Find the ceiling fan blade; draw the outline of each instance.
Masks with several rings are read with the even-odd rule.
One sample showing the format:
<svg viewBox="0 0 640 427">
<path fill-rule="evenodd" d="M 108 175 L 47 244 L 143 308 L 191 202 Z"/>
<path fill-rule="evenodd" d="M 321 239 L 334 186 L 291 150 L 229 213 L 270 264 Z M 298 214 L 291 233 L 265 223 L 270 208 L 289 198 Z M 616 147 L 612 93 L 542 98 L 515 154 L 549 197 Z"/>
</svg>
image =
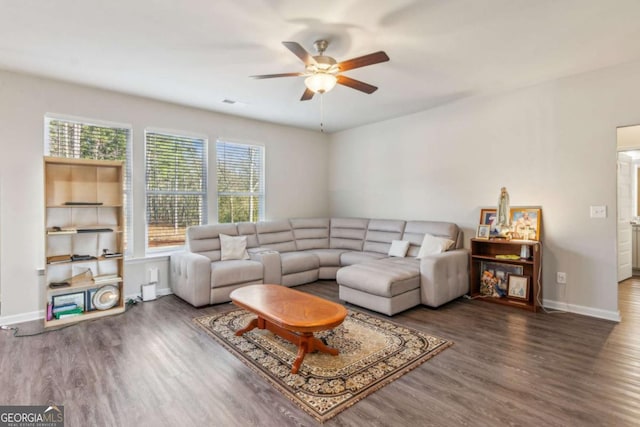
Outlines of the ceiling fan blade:
<svg viewBox="0 0 640 427">
<path fill-rule="evenodd" d="M 347 86 L 354 89 L 370 94 L 374 92 L 378 89 L 377 87 L 342 75 L 337 75 L 337 83 L 343 85 Z"/>
<path fill-rule="evenodd" d="M 338 65 L 339 69 L 341 72 L 374 64 L 389 61 L 389 57 L 387 55 L 384 51 L 377 52 L 366 55 L 348 60 L 340 62 Z"/>
<path fill-rule="evenodd" d="M 258 79 L 265 79 L 270 78 L 285 77 L 300 76 L 305 74 L 300 72 L 296 72 L 294 73 L 286 73 L 276 74 L 258 75 L 250 76 L 251 78 Z"/>
<path fill-rule="evenodd" d="M 303 61 L 305 65 L 317 64 L 316 63 L 315 59 L 297 42 L 286 41 L 281 43 Z"/>
<path fill-rule="evenodd" d="M 314 97 L 314 92 L 307 88 L 303 94 L 300 100 L 300 101 L 304 101 L 312 99 L 313 95 Z"/>
</svg>

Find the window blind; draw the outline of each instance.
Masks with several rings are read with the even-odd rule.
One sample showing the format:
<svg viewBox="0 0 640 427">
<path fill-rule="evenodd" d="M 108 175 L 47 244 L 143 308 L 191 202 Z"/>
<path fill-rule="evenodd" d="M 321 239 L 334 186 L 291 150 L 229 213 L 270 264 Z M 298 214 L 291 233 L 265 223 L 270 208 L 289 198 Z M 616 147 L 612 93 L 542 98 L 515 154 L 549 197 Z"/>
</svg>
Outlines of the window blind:
<svg viewBox="0 0 640 427">
<path fill-rule="evenodd" d="M 206 139 L 146 131 L 145 135 L 146 169 L 146 187 L 147 249 L 184 245 L 185 234 L 187 226 L 206 224 L 207 200 Z"/>
<path fill-rule="evenodd" d="M 229 223 L 249 221 L 254 222 L 264 219 L 264 194 L 265 190 L 264 179 L 264 147 L 262 146 L 227 142 L 218 140 L 216 144 L 217 176 L 218 223 Z"/>
<path fill-rule="evenodd" d="M 89 119 L 85 120 L 59 119 L 45 116 L 45 155 L 54 157 L 75 158 L 102 160 L 120 160 L 125 162 L 124 175 L 124 187 L 123 191 L 125 223 L 124 232 L 124 241 L 125 255 L 130 255 L 132 246 L 131 244 L 132 232 L 131 151 L 131 128 L 121 125 L 104 123 L 96 124 Z"/>
</svg>

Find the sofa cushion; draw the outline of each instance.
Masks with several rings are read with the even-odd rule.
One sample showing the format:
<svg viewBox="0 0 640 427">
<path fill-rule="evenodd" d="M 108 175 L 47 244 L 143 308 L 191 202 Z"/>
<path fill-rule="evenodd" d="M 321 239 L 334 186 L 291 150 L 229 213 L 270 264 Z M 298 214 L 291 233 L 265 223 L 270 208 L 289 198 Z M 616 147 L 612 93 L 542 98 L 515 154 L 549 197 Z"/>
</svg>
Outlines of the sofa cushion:
<svg viewBox="0 0 640 427">
<path fill-rule="evenodd" d="M 292 228 L 297 250 L 320 249 L 325 249 L 329 248 L 329 230 L 330 220 L 327 218 L 306 218 L 304 219 L 290 219 L 291 228 Z"/>
<path fill-rule="evenodd" d="M 295 251 L 296 247 L 292 230 L 288 220 L 284 220 L 280 221 L 271 221 L 257 222 L 256 227 L 259 246 L 275 250 L 279 252 L 288 252 Z"/>
<path fill-rule="evenodd" d="M 402 240 L 410 241 L 410 245 L 407 256 L 415 258 L 418 254 L 425 234 L 428 233 L 434 236 L 440 237 L 452 240 L 456 242 L 454 248 L 463 248 L 462 234 L 456 224 L 448 222 L 430 221 L 407 221 L 403 235 Z"/>
<path fill-rule="evenodd" d="M 368 219 L 354 218 L 331 218 L 330 243 L 330 248 L 335 249 L 344 249 L 358 251 L 362 250 L 369 220 Z"/>
<path fill-rule="evenodd" d="M 418 254 L 416 258 L 420 259 L 430 255 L 438 254 L 446 251 L 456 244 L 454 241 L 449 239 L 438 237 L 432 235 L 427 233 L 424 237 L 423 241 Z"/>
<path fill-rule="evenodd" d="M 420 266 L 418 260 L 402 258 L 403 259 L 385 259 L 372 262 L 366 262 L 342 268 L 337 272 L 337 282 L 342 286 L 346 286 L 366 293 L 389 298 L 416 289 L 420 288 Z"/>
<path fill-rule="evenodd" d="M 237 223 L 238 235 L 247 237 L 247 248 L 255 248 L 259 246 L 257 235 L 256 227 L 256 223 L 246 222 Z"/>
<path fill-rule="evenodd" d="M 319 260 L 320 267 L 337 267 L 341 266 L 340 261 L 340 257 L 342 253 L 347 251 L 343 249 L 312 249 L 305 252 L 311 253 L 317 256 Z"/>
<path fill-rule="evenodd" d="M 282 269 L 282 274 L 284 275 L 302 272 L 319 268 L 319 260 L 317 256 L 311 253 L 303 252 L 287 252 L 287 253 L 280 253 Z"/>
<path fill-rule="evenodd" d="M 340 265 L 345 266 L 371 261 L 387 257 L 386 254 L 382 254 L 375 252 L 347 251 L 340 255 Z"/>
<path fill-rule="evenodd" d="M 221 233 L 232 236 L 237 235 L 237 229 L 235 224 L 208 224 L 210 225 L 192 226 L 187 228 L 186 235 L 186 251 L 200 254 L 206 256 L 213 261 L 219 261 L 221 258 L 221 249 L 219 236 Z"/>
<path fill-rule="evenodd" d="M 221 261 L 230 260 L 237 260 L 248 259 L 250 258 L 246 250 L 247 242 L 247 236 L 230 236 L 223 234 L 219 235 L 221 247 Z"/>
<path fill-rule="evenodd" d="M 393 240 L 387 256 L 394 257 L 405 257 L 410 244 L 411 243 L 407 241 L 397 240 Z"/>
<path fill-rule="evenodd" d="M 261 262 L 250 260 L 231 260 L 227 261 L 222 261 L 211 263 L 211 288 L 219 287 L 263 279 L 263 266 Z"/>
<path fill-rule="evenodd" d="M 405 221 L 399 220 L 389 220 L 373 219 L 369 221 L 363 247 L 363 251 L 368 252 L 376 252 L 387 255 L 391 245 L 392 240 L 400 240 L 404 229 Z"/>
</svg>

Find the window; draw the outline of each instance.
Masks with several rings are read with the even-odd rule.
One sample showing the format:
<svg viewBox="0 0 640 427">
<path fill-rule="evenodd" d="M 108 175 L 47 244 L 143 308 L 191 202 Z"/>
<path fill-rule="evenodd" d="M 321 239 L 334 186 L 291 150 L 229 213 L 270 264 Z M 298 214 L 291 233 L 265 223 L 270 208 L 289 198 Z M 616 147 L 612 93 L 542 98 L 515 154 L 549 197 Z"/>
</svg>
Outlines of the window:
<svg viewBox="0 0 640 427">
<path fill-rule="evenodd" d="M 125 160 L 124 190 L 124 208 L 125 222 L 124 239 L 125 255 L 130 255 L 131 251 L 132 198 L 131 187 L 131 126 L 116 124 L 87 119 L 75 119 L 59 118 L 52 116 L 45 116 L 45 155 L 56 157 L 93 159 L 102 160 Z"/>
<path fill-rule="evenodd" d="M 262 146 L 217 141 L 216 145 L 217 161 L 217 173 L 218 223 L 230 223 L 248 221 L 254 222 L 264 219 L 264 147 Z"/>
<path fill-rule="evenodd" d="M 149 131 L 145 131 L 146 171 L 146 197 L 147 249 L 156 249 L 184 245 L 185 235 L 187 226 L 206 224 L 207 200 L 206 139 Z"/>
</svg>

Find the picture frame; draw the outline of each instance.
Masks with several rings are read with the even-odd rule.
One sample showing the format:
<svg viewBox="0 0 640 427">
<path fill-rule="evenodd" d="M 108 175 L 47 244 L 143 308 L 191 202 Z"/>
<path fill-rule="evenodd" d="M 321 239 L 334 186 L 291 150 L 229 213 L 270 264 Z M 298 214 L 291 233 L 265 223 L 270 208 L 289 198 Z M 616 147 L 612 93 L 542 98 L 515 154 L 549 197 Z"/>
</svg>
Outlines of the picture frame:
<svg viewBox="0 0 640 427">
<path fill-rule="evenodd" d="M 52 295 L 52 305 L 54 308 L 62 305 L 69 304 L 75 304 L 79 308 L 85 309 L 85 292 L 76 292 L 72 293 L 57 295 Z"/>
<path fill-rule="evenodd" d="M 85 311 L 92 311 L 96 310 L 96 309 L 93 303 L 93 296 L 99 288 L 93 288 L 85 291 L 86 296 L 85 303 Z"/>
<path fill-rule="evenodd" d="M 480 267 L 481 281 L 490 282 L 493 284 L 493 296 L 506 296 L 508 291 L 508 279 L 509 275 L 523 275 L 524 269 L 522 265 L 511 264 L 488 261 L 482 261 Z"/>
<path fill-rule="evenodd" d="M 476 238 L 479 239 L 485 239 L 485 240 L 489 239 L 490 235 L 490 225 L 484 224 L 479 224 L 477 228 Z"/>
<path fill-rule="evenodd" d="M 508 279 L 508 290 L 507 297 L 514 298 L 524 300 L 528 300 L 529 290 L 529 276 L 520 275 L 516 274 L 509 274 Z"/>
<path fill-rule="evenodd" d="M 489 236 L 492 237 L 498 236 L 498 230 L 495 229 L 496 208 L 482 208 L 480 214 L 480 220 L 479 224 L 484 225 L 490 225 L 490 232 Z"/>
<path fill-rule="evenodd" d="M 534 207 L 511 207 L 511 217 L 512 239 L 540 241 L 541 233 L 541 225 L 542 209 Z"/>
<path fill-rule="evenodd" d="M 480 224 L 489 225 L 495 220 L 496 209 L 494 208 L 482 208 L 480 214 Z"/>
</svg>

